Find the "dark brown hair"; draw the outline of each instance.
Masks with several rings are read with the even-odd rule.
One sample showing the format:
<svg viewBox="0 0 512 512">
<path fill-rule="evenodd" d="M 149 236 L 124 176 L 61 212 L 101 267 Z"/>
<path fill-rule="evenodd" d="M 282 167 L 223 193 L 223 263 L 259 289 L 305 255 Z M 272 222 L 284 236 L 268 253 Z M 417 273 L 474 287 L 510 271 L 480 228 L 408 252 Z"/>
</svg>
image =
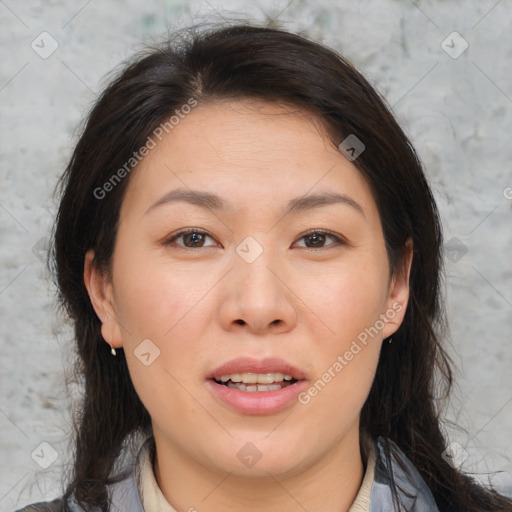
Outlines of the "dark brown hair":
<svg viewBox="0 0 512 512">
<path fill-rule="evenodd" d="M 304 37 L 281 30 L 245 25 L 190 31 L 140 55 L 112 80 L 92 109 L 61 182 L 63 192 L 54 231 L 54 270 L 62 304 L 74 323 L 78 357 L 77 372 L 82 378 L 84 396 L 77 422 L 73 472 L 65 496 L 75 495 L 80 504 L 109 509 L 106 485 L 114 480 L 114 470 L 130 438 L 138 433 L 151 434 L 151 421 L 132 384 L 122 348 L 116 357 L 111 357 L 83 281 L 85 253 L 93 248 L 97 267 L 108 269 L 114 246 L 119 213 L 129 176 L 115 183 L 104 200 L 95 195 L 147 140 L 157 126 L 193 97 L 200 104 L 221 100 L 252 98 L 292 106 L 315 114 L 333 144 L 337 146 L 351 133 L 365 144 L 365 151 L 353 162 L 371 187 L 381 218 L 391 274 L 402 269 L 405 240 L 412 238 L 414 250 L 410 281 L 410 297 L 406 315 L 391 344 L 383 343 L 375 380 L 362 411 L 361 430 L 375 438 L 380 435 L 395 441 L 417 468 L 434 495 L 440 511 L 485 511 L 512 510 L 512 501 L 482 486 L 447 463 L 441 455 L 448 445 L 440 429 L 438 400 L 447 395 L 452 383 L 451 363 L 441 343 L 446 320 L 440 292 L 442 281 L 442 232 L 435 202 L 414 149 L 382 99 L 362 75 L 338 53 Z"/>
</svg>

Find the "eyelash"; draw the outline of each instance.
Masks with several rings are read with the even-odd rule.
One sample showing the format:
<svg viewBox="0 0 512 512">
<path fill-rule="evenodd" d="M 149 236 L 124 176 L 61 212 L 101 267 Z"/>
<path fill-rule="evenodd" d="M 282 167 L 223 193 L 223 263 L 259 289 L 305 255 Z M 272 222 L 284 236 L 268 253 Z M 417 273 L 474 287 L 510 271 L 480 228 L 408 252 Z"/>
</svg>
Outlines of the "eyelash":
<svg viewBox="0 0 512 512">
<path fill-rule="evenodd" d="M 347 242 L 337 235 L 329 231 L 321 229 L 313 229 L 301 235 L 298 239 L 299 240 L 315 234 L 319 234 L 328 236 L 334 239 L 336 242 L 323 247 L 316 248 L 312 247 L 304 247 L 304 249 L 315 252 L 319 250 L 324 250 L 332 246 L 343 245 L 348 245 Z M 174 243 L 176 240 L 185 235 L 195 233 L 207 236 L 214 239 L 208 232 L 201 229 L 194 229 L 187 228 L 171 235 L 170 237 L 163 241 L 163 245 L 167 247 Z M 187 247 L 177 244 L 180 248 L 192 250 L 195 249 L 201 249 L 204 247 Z M 212 247 L 211 245 L 206 247 Z"/>
</svg>

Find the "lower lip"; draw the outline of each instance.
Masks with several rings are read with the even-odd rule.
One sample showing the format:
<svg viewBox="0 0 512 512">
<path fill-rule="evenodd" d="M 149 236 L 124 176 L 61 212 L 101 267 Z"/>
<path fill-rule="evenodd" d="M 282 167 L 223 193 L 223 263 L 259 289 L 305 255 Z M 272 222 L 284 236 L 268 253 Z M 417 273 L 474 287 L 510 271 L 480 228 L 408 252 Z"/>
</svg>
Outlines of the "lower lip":
<svg viewBox="0 0 512 512">
<path fill-rule="evenodd" d="M 276 413 L 284 409 L 294 402 L 298 402 L 297 396 L 307 387 L 306 381 L 302 380 L 290 385 L 284 387 L 279 390 L 269 391 L 251 392 L 241 391 L 218 383 L 214 380 L 208 380 L 207 382 L 215 397 L 220 400 L 223 404 L 241 413 L 245 414 L 260 415 Z"/>
</svg>

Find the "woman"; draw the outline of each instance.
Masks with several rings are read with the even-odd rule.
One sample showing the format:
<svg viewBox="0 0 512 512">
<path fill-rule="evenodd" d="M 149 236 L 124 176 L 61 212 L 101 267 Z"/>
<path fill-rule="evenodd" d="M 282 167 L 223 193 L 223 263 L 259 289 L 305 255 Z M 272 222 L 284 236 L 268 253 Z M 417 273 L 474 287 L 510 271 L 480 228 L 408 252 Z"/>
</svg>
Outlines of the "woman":
<svg viewBox="0 0 512 512">
<path fill-rule="evenodd" d="M 63 498 L 30 506 L 23 510 L 224 511 L 234 510 L 481 511 L 512 510 L 512 501 L 478 484 L 451 464 L 436 405 L 451 385 L 451 365 L 441 343 L 445 313 L 440 298 L 442 232 L 434 199 L 412 146 L 376 92 L 351 64 L 333 51 L 300 36 L 282 31 L 242 25 L 197 34 L 189 40 L 156 49 L 132 63 L 109 85 L 93 109 L 62 180 L 63 190 L 54 236 L 55 273 L 63 304 L 73 320 L 85 395 L 77 425 L 73 473 Z M 136 459 L 126 463 L 132 443 L 138 451 Z"/>
</svg>

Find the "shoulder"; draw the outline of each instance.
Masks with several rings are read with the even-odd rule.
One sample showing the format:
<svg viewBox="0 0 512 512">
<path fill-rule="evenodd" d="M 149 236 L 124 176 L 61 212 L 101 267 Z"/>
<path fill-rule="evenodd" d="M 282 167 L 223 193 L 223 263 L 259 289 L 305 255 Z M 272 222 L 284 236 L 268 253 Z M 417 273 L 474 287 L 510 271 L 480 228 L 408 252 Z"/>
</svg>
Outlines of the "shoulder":
<svg viewBox="0 0 512 512">
<path fill-rule="evenodd" d="M 135 472 L 133 467 L 129 466 L 118 475 L 115 482 L 107 486 L 109 495 L 111 499 L 113 510 L 118 510 L 134 512 L 144 512 L 140 499 L 135 477 Z M 14 512 L 94 512 L 93 509 L 85 509 L 78 504 L 73 495 L 67 502 L 67 509 L 64 498 L 60 497 L 50 501 L 33 503 Z"/>
<path fill-rule="evenodd" d="M 65 510 L 64 506 L 64 502 L 63 498 L 57 498 L 51 501 L 34 503 L 14 512 L 60 512 Z"/>
</svg>

